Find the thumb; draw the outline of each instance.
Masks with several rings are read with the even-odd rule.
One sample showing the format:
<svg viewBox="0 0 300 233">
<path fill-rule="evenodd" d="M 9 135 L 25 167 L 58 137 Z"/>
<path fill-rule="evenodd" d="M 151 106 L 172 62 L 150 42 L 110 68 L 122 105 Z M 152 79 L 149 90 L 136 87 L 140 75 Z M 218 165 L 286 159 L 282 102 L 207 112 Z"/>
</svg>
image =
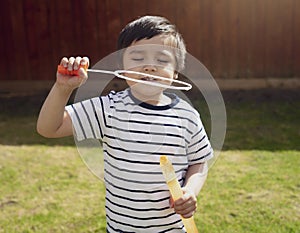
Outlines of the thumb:
<svg viewBox="0 0 300 233">
<path fill-rule="evenodd" d="M 86 79 L 88 78 L 87 71 L 83 68 L 81 67 L 78 72 L 78 74 L 81 78 Z"/>
<path fill-rule="evenodd" d="M 88 75 L 85 69 L 84 68 L 80 68 L 78 72 L 79 78 L 81 79 L 80 86 L 84 84 L 87 80 L 88 79 Z"/>
</svg>

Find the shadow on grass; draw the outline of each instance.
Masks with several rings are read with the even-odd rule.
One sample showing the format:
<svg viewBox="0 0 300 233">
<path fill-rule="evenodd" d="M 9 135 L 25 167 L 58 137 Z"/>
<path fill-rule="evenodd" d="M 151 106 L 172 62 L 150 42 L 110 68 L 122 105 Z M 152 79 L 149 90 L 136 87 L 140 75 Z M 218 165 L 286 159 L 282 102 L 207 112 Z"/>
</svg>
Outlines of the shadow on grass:
<svg viewBox="0 0 300 233">
<path fill-rule="evenodd" d="M 299 90 L 271 89 L 262 89 L 258 90 L 248 90 L 224 91 L 222 92 L 226 107 L 227 115 L 227 129 L 225 141 L 223 148 L 225 150 L 300 150 L 299 138 L 300 136 L 300 94 Z M 58 139 L 46 139 L 37 134 L 36 129 L 36 121 L 40 108 L 48 93 L 38 93 L 12 96 L 12 95 L 0 93 L 0 99 L 1 103 L 0 110 L 0 144 L 11 145 L 32 145 L 36 144 L 68 146 L 75 146 L 73 137 Z M 199 96 L 192 94 L 189 97 L 200 113 L 209 135 L 210 131 L 210 116 L 205 101 Z"/>
<path fill-rule="evenodd" d="M 5 145 L 33 145 L 37 144 L 41 145 L 50 145 L 71 146 L 75 145 L 73 137 L 69 137 L 58 139 L 51 139 L 45 138 L 39 135 L 36 130 L 36 123 L 40 109 L 48 93 L 41 92 L 37 93 L 32 93 L 11 95 L 10 93 L 1 93 L 0 96 L 1 105 L 0 106 L 0 144 Z"/>
<path fill-rule="evenodd" d="M 224 149 L 234 149 L 277 150 L 300 150 L 299 137 L 300 139 L 300 94 L 299 90 L 284 90 L 269 89 L 265 90 L 241 91 L 229 92 L 225 92 L 224 95 L 227 113 L 227 123 L 226 140 L 224 145 Z"/>
</svg>

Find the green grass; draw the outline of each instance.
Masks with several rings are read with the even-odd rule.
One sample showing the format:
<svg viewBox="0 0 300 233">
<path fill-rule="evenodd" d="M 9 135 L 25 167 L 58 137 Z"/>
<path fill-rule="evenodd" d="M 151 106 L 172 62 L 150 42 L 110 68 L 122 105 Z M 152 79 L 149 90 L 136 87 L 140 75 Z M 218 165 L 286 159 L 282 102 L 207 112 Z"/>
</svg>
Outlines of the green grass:
<svg viewBox="0 0 300 233">
<path fill-rule="evenodd" d="M 2 151 L 0 159 L 1 167 L 0 179 L 1 183 L 1 210 L 0 225 L 6 232 L 102 232 L 105 225 L 104 198 L 104 185 L 94 176 L 87 170 L 78 155 L 76 148 L 70 147 L 34 145 L 26 146 L 11 146 L 1 145 L 0 150 Z"/>
<path fill-rule="evenodd" d="M 266 151 L 256 151 L 227 151 L 222 153 L 216 165 L 211 169 L 208 181 L 199 198 L 200 210 L 196 215 L 199 229 L 203 229 L 202 232 L 270 232 L 274 233 L 289 232 L 297 232 L 300 226 L 299 220 L 300 216 L 300 196 L 299 191 L 300 187 L 299 176 L 299 157 L 300 153 L 297 151 L 278 151 L 274 152 Z"/>
<path fill-rule="evenodd" d="M 227 233 L 256 232 L 266 233 L 299 232 L 300 226 L 300 182 L 299 169 L 300 165 L 299 122 L 300 117 L 299 98 L 285 99 L 272 97 L 260 99 L 261 95 L 257 94 L 241 93 L 237 95 L 229 96 L 225 93 L 228 121 L 227 132 L 224 148 L 215 164 L 211 169 L 206 183 L 198 199 L 198 211 L 194 216 L 200 233 L 222 232 Z M 105 195 L 103 182 L 91 173 L 82 161 L 71 137 L 63 139 L 44 139 L 35 133 L 35 123 L 39 105 L 24 102 L 23 106 L 12 112 L 13 106 L 8 103 L 2 107 L 0 117 L 0 232 L 105 232 L 105 218 L 104 203 Z M 196 105 L 201 107 L 203 120 L 209 126 L 207 119 L 209 115 L 203 103 L 200 102 Z"/>
</svg>

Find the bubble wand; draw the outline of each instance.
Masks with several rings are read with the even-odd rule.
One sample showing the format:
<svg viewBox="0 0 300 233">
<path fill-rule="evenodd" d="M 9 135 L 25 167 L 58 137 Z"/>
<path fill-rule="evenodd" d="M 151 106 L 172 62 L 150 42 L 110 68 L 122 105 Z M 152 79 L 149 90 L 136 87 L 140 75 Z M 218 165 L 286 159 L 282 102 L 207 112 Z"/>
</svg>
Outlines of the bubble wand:
<svg viewBox="0 0 300 233">
<path fill-rule="evenodd" d="M 174 86 L 163 84 L 162 83 L 143 80 L 136 79 L 123 75 L 124 73 L 131 74 L 135 74 L 145 76 L 153 79 L 157 79 L 161 80 L 170 81 L 170 79 L 155 75 L 139 72 L 127 70 L 120 70 L 112 71 L 104 70 L 88 69 L 88 65 L 81 65 L 80 67 L 84 68 L 87 72 L 101 73 L 115 75 L 116 77 L 136 82 L 141 83 L 147 84 L 153 86 L 161 87 L 166 88 L 180 90 L 190 90 L 192 87 L 192 85 L 188 83 L 178 80 L 173 79 L 171 83 L 176 83 L 182 85 L 184 86 Z M 61 65 L 58 65 L 57 72 L 64 75 L 78 76 L 78 71 L 80 70 L 74 70 L 70 71 L 65 67 Z"/>
<path fill-rule="evenodd" d="M 164 176 L 170 191 L 171 195 L 174 200 L 175 201 L 183 196 L 183 192 L 178 181 L 173 167 L 171 162 L 168 160 L 167 156 L 161 156 L 160 159 L 160 165 Z M 187 231 L 187 233 L 198 233 L 197 227 L 196 227 L 193 216 L 189 218 L 184 218 L 181 216 L 182 221 Z"/>
</svg>

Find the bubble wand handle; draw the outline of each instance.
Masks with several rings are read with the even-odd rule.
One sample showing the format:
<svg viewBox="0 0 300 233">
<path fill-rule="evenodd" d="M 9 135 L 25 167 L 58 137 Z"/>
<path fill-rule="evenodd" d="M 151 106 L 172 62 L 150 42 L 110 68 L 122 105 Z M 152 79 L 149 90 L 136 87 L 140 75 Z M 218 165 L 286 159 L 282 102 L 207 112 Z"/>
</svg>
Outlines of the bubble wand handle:
<svg viewBox="0 0 300 233">
<path fill-rule="evenodd" d="M 161 156 L 160 159 L 160 165 L 167 184 L 172 197 L 174 201 L 175 201 L 183 196 L 183 192 L 178 181 L 173 167 L 171 162 L 168 160 L 167 156 Z M 189 218 L 184 218 L 181 216 L 182 221 L 186 229 L 187 233 L 198 233 L 198 232 L 193 216 Z"/>
<path fill-rule="evenodd" d="M 77 70 L 73 70 L 71 71 L 67 69 L 67 67 L 62 66 L 64 65 L 58 65 L 57 70 L 57 72 L 64 75 L 77 76 L 78 76 L 79 69 Z M 81 67 L 85 69 L 85 71 L 87 71 L 88 65 L 80 65 L 80 69 Z"/>
</svg>

